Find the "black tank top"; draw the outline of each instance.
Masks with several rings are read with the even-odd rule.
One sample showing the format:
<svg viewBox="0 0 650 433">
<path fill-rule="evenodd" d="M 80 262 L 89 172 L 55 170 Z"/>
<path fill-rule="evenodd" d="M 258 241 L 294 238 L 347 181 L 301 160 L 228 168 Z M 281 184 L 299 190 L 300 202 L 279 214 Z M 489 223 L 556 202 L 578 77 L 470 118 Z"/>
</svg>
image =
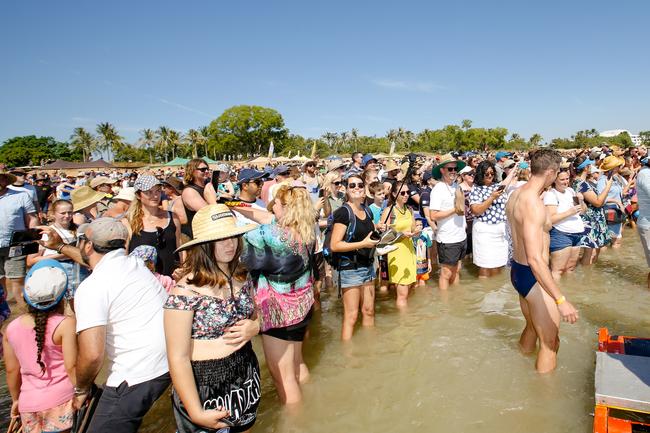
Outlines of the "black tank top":
<svg viewBox="0 0 650 433">
<path fill-rule="evenodd" d="M 137 247 L 141 245 L 147 245 L 156 247 L 158 255 L 155 271 L 163 275 L 171 276 L 174 270 L 177 266 L 179 262 L 178 254 L 174 253 L 176 246 L 175 225 L 171 212 L 168 212 L 168 222 L 166 226 L 159 235 L 159 230 L 153 231 L 148 231 L 142 230 L 139 235 L 132 235 L 129 245 L 129 254 Z"/>
<path fill-rule="evenodd" d="M 187 218 L 187 223 L 181 225 L 181 233 L 182 233 L 190 237 L 190 240 L 193 236 L 192 231 L 192 226 L 191 226 L 193 218 L 197 211 L 188 208 L 183 201 L 183 206 L 184 206 Z M 204 188 L 206 187 L 200 187 L 193 183 L 187 186 L 193 189 L 203 198 Z"/>
</svg>

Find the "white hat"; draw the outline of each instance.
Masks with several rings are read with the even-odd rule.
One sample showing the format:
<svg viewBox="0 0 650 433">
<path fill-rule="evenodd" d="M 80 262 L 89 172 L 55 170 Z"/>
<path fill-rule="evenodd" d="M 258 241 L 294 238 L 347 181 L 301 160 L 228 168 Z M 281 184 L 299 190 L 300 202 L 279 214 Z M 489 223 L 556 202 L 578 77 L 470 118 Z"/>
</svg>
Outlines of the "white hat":
<svg viewBox="0 0 650 433">
<path fill-rule="evenodd" d="M 133 201 L 135 198 L 135 188 L 133 187 L 126 187 L 121 189 L 120 189 L 119 193 L 115 196 L 114 195 L 113 200 L 118 200 Z"/>
<path fill-rule="evenodd" d="M 473 168 L 469 166 L 465 166 L 464 168 L 460 170 L 459 174 L 462 175 L 466 173 L 472 172 L 474 170 Z"/>
<path fill-rule="evenodd" d="M 593 164 L 589 165 L 590 174 L 591 173 L 603 172 L 603 170 L 602 170 L 595 165 L 596 164 Z"/>
<path fill-rule="evenodd" d="M 67 275 L 63 267 L 58 261 L 51 259 L 46 259 L 40 261 L 32 267 L 26 276 L 25 284 L 23 290 L 23 297 L 28 305 L 39 310 L 47 310 L 59 304 L 64 295 L 67 290 L 68 282 Z"/>
</svg>

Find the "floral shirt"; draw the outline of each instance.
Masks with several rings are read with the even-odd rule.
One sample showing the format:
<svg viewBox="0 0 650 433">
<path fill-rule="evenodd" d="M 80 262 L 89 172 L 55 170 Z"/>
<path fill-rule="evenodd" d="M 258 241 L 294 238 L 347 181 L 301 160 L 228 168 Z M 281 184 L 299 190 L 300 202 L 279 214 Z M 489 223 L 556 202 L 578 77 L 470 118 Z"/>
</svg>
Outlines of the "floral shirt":
<svg viewBox="0 0 650 433">
<path fill-rule="evenodd" d="M 507 200 L 507 194 L 503 193 L 496 200 L 495 199 L 482 215 L 474 215 L 477 220 L 490 224 L 497 224 L 503 222 L 505 222 L 506 218 L 505 208 Z M 475 185 L 471 191 L 469 197 L 470 205 L 482 203 L 489 198 L 492 193 L 500 186 L 498 184 L 487 186 L 481 186 Z"/>
<path fill-rule="evenodd" d="M 313 253 L 313 246 L 292 240 L 289 231 L 274 223 L 261 225 L 256 229 L 244 235 L 245 243 L 241 258 L 256 283 L 255 292 L 255 301 L 260 314 L 261 330 L 265 331 L 269 329 L 289 326 L 301 322 L 308 314 L 314 301 L 312 288 L 313 280 L 311 257 Z"/>
</svg>

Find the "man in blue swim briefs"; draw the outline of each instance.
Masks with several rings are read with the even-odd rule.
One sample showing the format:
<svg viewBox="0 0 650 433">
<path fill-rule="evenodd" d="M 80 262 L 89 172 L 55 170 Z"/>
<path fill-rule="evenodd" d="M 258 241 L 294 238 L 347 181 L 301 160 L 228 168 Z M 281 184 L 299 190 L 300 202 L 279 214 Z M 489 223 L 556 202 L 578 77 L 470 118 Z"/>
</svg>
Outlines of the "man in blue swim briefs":
<svg viewBox="0 0 650 433">
<path fill-rule="evenodd" d="M 506 211 L 512 237 L 513 249 L 513 258 L 511 270 L 511 280 L 520 297 L 520 303 L 526 324 L 519 341 L 521 349 L 525 354 L 534 353 L 538 339 L 540 343 L 536 363 L 536 369 L 540 374 L 555 370 L 557 353 L 559 346 L 559 331 L 560 319 L 573 324 L 578 318 L 578 311 L 566 300 L 552 276 L 549 264 L 549 233 L 551 222 L 541 198 L 541 193 L 552 184 L 558 174 L 562 156 L 557 151 L 550 149 L 539 149 L 531 153 L 531 178 L 526 184 L 515 191 L 508 200 Z"/>
</svg>

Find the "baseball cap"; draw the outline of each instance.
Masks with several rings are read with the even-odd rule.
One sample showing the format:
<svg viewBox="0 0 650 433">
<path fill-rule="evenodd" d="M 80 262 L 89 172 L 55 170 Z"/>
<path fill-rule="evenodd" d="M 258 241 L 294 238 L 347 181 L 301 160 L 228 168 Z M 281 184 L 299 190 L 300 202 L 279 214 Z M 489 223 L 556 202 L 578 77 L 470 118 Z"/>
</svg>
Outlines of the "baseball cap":
<svg viewBox="0 0 650 433">
<path fill-rule="evenodd" d="M 466 166 L 458 172 L 460 173 L 458 174 L 462 175 L 466 173 L 472 172 L 474 170 L 473 168 L 469 166 Z"/>
<path fill-rule="evenodd" d="M 57 305 L 62 299 L 67 291 L 68 283 L 67 275 L 64 268 L 58 261 L 51 259 L 46 259 L 38 262 L 33 266 L 27 274 L 23 290 L 23 296 L 27 304 L 34 308 L 43 311 L 47 310 Z"/>
<path fill-rule="evenodd" d="M 373 161 L 377 162 L 377 159 L 371 154 L 365 154 L 362 159 L 362 166 L 366 167 L 365 166 L 370 162 Z"/>
<path fill-rule="evenodd" d="M 506 159 L 508 160 L 504 161 L 503 167 L 506 168 L 513 167 L 516 163 L 515 161 L 511 159 Z"/>
<path fill-rule="evenodd" d="M 142 191 L 148 191 L 155 186 L 160 184 L 160 181 L 156 177 L 149 175 L 140 175 L 134 183 L 135 192 Z"/>
<path fill-rule="evenodd" d="M 288 173 L 290 169 L 287 165 L 278 165 L 273 171 L 272 176 L 275 177 L 278 175 L 285 174 L 283 173 Z"/>
<path fill-rule="evenodd" d="M 268 173 L 260 171 L 253 169 L 242 169 L 239 173 L 237 183 L 245 183 L 252 180 L 261 179 L 266 179 L 269 175 Z"/>
<path fill-rule="evenodd" d="M 128 238 L 128 231 L 122 222 L 113 218 L 106 217 L 102 218 L 98 218 L 86 226 L 84 232 L 89 241 L 93 242 L 94 246 L 105 249 L 113 250 L 124 247 Z"/>
<path fill-rule="evenodd" d="M 216 167 L 215 171 L 221 172 L 225 172 L 230 173 L 231 171 L 230 167 L 226 164 L 220 164 Z"/>
<path fill-rule="evenodd" d="M 495 157 L 497 161 L 503 158 L 508 158 L 512 156 L 512 152 L 500 151 L 496 153 Z"/>
</svg>

